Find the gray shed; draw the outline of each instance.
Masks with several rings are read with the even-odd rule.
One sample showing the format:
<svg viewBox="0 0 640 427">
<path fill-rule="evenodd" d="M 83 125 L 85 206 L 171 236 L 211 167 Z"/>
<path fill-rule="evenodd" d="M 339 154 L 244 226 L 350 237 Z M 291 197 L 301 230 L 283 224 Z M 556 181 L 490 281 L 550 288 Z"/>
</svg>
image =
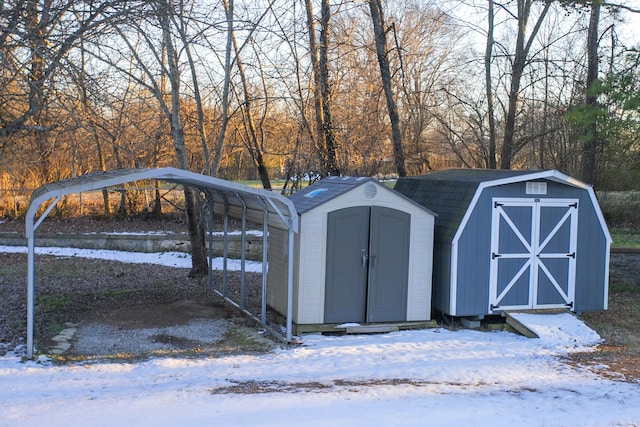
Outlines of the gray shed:
<svg viewBox="0 0 640 427">
<path fill-rule="evenodd" d="M 530 171 L 455 169 L 436 172 L 423 176 L 401 178 L 395 186 L 395 190 L 437 213 L 434 249 L 433 308 L 452 316 L 480 318 L 507 310 L 567 308 L 577 312 L 607 309 L 610 236 L 592 187 L 555 170 L 534 172 Z"/>
<path fill-rule="evenodd" d="M 371 178 L 329 177 L 290 196 L 299 217 L 299 233 L 295 236 L 293 252 L 293 319 L 297 331 L 305 331 L 299 325 L 316 325 L 431 320 L 431 289 L 434 216 L 432 212 Z M 282 313 L 285 307 L 287 242 L 285 234 L 277 228 L 270 228 L 269 233 L 269 259 L 268 305 Z"/>
</svg>

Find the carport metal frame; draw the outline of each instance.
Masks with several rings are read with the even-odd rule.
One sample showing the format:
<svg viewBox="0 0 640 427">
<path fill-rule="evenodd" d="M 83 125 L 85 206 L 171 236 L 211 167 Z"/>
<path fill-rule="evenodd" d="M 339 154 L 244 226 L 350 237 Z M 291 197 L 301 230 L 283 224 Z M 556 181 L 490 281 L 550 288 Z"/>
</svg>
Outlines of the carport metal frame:
<svg viewBox="0 0 640 427">
<path fill-rule="evenodd" d="M 293 254 L 294 234 L 298 232 L 299 227 L 297 210 L 289 199 L 277 193 L 175 168 L 168 167 L 152 169 L 124 169 L 95 173 L 43 185 L 34 191 L 31 197 L 25 220 L 28 254 L 27 291 L 27 358 L 33 359 L 34 304 L 35 298 L 35 231 L 63 196 L 76 193 L 89 192 L 140 180 L 157 180 L 170 182 L 199 189 L 206 195 L 210 213 L 209 224 L 209 232 L 210 244 L 213 225 L 213 216 L 216 206 L 223 206 L 221 212 L 224 216 L 223 292 L 214 291 L 223 296 L 225 300 L 240 308 L 266 327 L 266 276 L 267 272 L 266 259 L 268 225 L 288 230 L 287 314 L 286 319 L 286 343 L 292 341 Z M 226 296 L 227 227 L 229 216 L 242 218 L 243 228 L 243 246 L 245 242 L 246 222 L 250 214 L 252 221 L 263 224 L 263 269 L 261 318 L 259 319 L 244 309 L 242 300 L 240 306 Z M 212 245 L 209 244 L 209 285 L 212 290 Z M 35 222 L 39 207 L 52 198 L 53 200 Z M 242 275 L 244 272 L 244 252 L 242 258 Z"/>
</svg>

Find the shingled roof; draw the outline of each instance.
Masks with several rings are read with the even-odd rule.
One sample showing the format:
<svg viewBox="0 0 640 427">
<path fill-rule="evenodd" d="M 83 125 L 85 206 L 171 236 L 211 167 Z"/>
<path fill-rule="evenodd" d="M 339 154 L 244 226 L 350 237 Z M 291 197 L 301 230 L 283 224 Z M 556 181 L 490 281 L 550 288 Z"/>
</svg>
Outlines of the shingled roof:
<svg viewBox="0 0 640 427">
<path fill-rule="evenodd" d="M 298 213 L 301 214 L 310 210 L 361 185 L 375 180 L 367 177 L 348 177 L 330 176 L 291 195 L 289 198 L 293 203 Z"/>
<path fill-rule="evenodd" d="M 400 178 L 395 185 L 395 190 L 434 212 L 438 215 L 435 221 L 435 241 L 440 242 L 451 242 L 478 188 L 481 183 L 532 174 L 531 171 L 498 170 L 476 169 L 450 169 L 434 172 L 426 175 Z"/>
</svg>

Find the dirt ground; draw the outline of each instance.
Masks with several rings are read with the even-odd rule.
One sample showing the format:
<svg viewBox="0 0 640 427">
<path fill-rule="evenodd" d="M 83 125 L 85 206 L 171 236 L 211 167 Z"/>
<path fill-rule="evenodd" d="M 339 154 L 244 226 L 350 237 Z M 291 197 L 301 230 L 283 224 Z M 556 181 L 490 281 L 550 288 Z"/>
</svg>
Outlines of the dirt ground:
<svg viewBox="0 0 640 427">
<path fill-rule="evenodd" d="M 251 319 L 210 291 L 205 280 L 189 278 L 187 270 L 156 266 L 41 256 L 36 263 L 37 288 L 35 341 L 40 352 L 49 353 L 57 344 L 54 338 L 69 329 L 76 331 L 69 339 L 71 347 L 61 355 L 53 357 L 58 362 L 112 359 L 137 360 L 155 356 L 176 355 L 187 357 L 214 357 L 218 355 L 265 352 L 280 344 L 274 341 Z M 640 382 L 640 253 L 613 253 L 611 259 L 609 303 L 608 311 L 581 314 L 581 318 L 604 338 L 604 343 L 594 352 L 573 354 L 568 359 L 570 363 L 593 368 L 594 372 L 617 380 Z M 26 255 L 0 253 L 0 343 L 9 343 L 1 352 L 24 343 L 24 332 Z M 176 218 L 166 221 L 146 221 L 142 219 L 131 219 L 126 221 L 81 219 L 54 219 L 45 221 L 41 227 L 48 232 L 172 231 L 184 232 L 184 225 Z M 261 275 L 247 274 L 247 310 L 258 314 Z M 229 279 L 230 294 L 237 299 L 240 274 L 231 273 Z M 0 226 L 3 231 L 23 231 L 23 223 L 19 221 L 5 221 Z M 98 330 L 99 340 L 92 342 L 93 348 L 80 338 L 101 325 L 106 329 Z M 221 274 L 215 273 L 214 287 L 221 289 Z M 194 336 L 184 331 L 187 326 L 198 333 Z M 603 365 L 609 366 L 608 370 L 598 369 Z"/>
<path fill-rule="evenodd" d="M 615 379 L 636 382 L 640 381 L 640 253 L 636 251 L 624 252 L 615 252 L 611 254 L 610 269 L 610 281 L 608 309 L 602 312 L 591 312 L 583 313 L 579 316 L 591 327 L 598 332 L 605 342 L 592 353 L 579 353 L 571 355 L 570 360 L 575 363 L 596 368 L 603 365 L 609 366 L 610 370 L 603 372 L 597 371 L 600 375 L 605 375 Z"/>
<path fill-rule="evenodd" d="M 167 354 L 208 355 L 262 351 L 266 351 L 281 343 L 273 340 L 251 319 L 210 291 L 205 278 L 194 279 L 187 276 L 188 270 L 138 264 L 123 264 L 105 261 L 64 259 L 44 256 L 38 258 L 36 265 L 36 322 L 34 334 L 38 351 L 49 354 L 58 343 L 54 339 L 63 331 L 74 332 L 70 348 L 61 355 L 53 356 L 60 360 L 70 360 L 80 358 L 118 357 L 125 358 Z M 0 353 L 24 342 L 26 255 L 0 253 L 0 343 L 8 343 Z M 156 232 L 185 233 L 186 227 L 183 216 L 171 213 L 158 220 L 139 216 L 125 219 L 94 217 L 69 218 L 50 216 L 39 227 L 38 232 L 55 233 L 136 232 Z M 261 275 L 246 273 L 246 308 L 258 315 Z M 2 219 L 0 223 L 0 232 L 24 232 L 24 219 Z M 77 341 L 97 325 L 105 326 L 100 330 L 101 338 L 111 340 L 103 345 L 83 338 L 79 346 Z M 237 300 L 239 293 L 239 273 L 229 272 L 228 295 Z M 214 288 L 221 290 L 221 272 L 214 272 Z M 185 338 L 187 325 L 192 331 L 190 335 L 195 335 L 198 328 L 201 339 Z M 230 220 L 230 229 L 239 228 L 237 221 Z M 222 222 L 219 218 L 214 225 L 218 229 L 222 229 Z M 214 329 L 221 331 L 217 335 L 210 333 Z M 126 339 L 126 335 L 137 335 L 130 340 Z"/>
<path fill-rule="evenodd" d="M 124 308 L 107 309 L 87 314 L 78 324 L 69 324 L 65 330 L 73 333 L 68 340 L 70 347 L 61 354 L 55 356 L 60 360 L 114 359 L 133 359 L 165 355 L 194 357 L 199 356 L 211 357 L 223 354 L 266 352 L 278 344 L 264 335 L 264 331 L 228 304 L 221 302 L 203 303 L 187 300 L 177 302 L 158 304 L 140 305 Z"/>
</svg>

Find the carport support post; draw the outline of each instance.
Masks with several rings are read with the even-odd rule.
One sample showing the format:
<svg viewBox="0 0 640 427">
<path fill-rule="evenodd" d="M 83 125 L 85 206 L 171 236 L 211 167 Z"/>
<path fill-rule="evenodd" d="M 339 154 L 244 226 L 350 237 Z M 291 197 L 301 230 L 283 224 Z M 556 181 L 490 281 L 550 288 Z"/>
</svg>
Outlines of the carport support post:
<svg viewBox="0 0 640 427">
<path fill-rule="evenodd" d="M 266 323 L 266 309 L 267 287 L 267 272 L 268 230 L 268 224 L 269 214 L 268 210 L 267 205 L 262 199 L 258 199 L 263 203 L 264 207 L 263 216 L 263 231 L 262 254 L 262 287 L 261 310 L 261 319 L 263 323 Z"/>
<path fill-rule="evenodd" d="M 246 204 L 240 195 L 236 193 L 236 196 L 242 205 L 242 219 L 241 242 L 241 272 L 240 295 L 240 308 L 244 310 L 245 308 L 245 266 L 246 256 L 245 252 L 246 248 L 246 223 L 247 209 Z"/>
<path fill-rule="evenodd" d="M 222 291 L 223 297 L 227 298 L 227 284 L 228 274 L 227 270 L 228 260 L 228 227 L 229 209 L 229 205 L 227 197 L 222 192 L 221 195 L 224 200 L 224 210 L 223 233 L 223 276 Z"/>
<path fill-rule="evenodd" d="M 57 195 L 34 224 L 34 220 L 39 204 L 30 204 L 27 211 L 25 225 L 26 231 L 28 254 L 27 291 L 27 347 L 26 351 L 28 359 L 32 359 L 34 347 L 33 340 L 34 336 L 34 314 L 35 292 L 35 231 L 55 206 L 60 199 L 60 195 Z"/>
<path fill-rule="evenodd" d="M 34 297 L 35 271 L 35 247 L 33 225 L 33 219 L 30 217 L 27 218 L 28 260 L 28 277 L 27 314 L 27 359 L 33 359 L 33 344 L 34 322 Z"/>
<path fill-rule="evenodd" d="M 213 264 L 212 266 L 213 258 L 213 239 L 214 217 L 214 204 L 212 195 L 208 191 L 206 194 L 207 196 L 209 209 L 208 228 L 208 285 L 210 292 L 213 288 Z"/>
</svg>

